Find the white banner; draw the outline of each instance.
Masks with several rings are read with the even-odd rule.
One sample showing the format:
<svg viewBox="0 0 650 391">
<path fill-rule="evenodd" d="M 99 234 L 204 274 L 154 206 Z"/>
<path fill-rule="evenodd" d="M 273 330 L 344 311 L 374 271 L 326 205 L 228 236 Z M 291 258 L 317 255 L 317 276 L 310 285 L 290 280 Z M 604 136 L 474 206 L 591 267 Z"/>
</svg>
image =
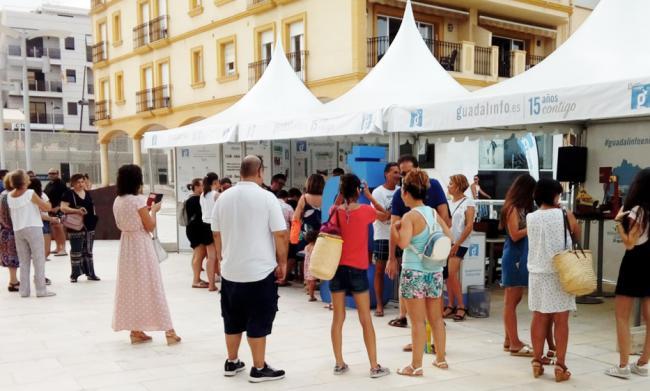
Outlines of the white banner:
<svg viewBox="0 0 650 391">
<path fill-rule="evenodd" d="M 555 90 L 541 91 L 534 93 L 479 97 L 418 106 L 395 106 L 389 109 L 386 114 L 387 130 L 391 132 L 426 132 L 541 123 L 548 123 L 650 115 L 650 78 L 639 80 L 625 80 L 617 82 L 571 87 Z"/>
</svg>

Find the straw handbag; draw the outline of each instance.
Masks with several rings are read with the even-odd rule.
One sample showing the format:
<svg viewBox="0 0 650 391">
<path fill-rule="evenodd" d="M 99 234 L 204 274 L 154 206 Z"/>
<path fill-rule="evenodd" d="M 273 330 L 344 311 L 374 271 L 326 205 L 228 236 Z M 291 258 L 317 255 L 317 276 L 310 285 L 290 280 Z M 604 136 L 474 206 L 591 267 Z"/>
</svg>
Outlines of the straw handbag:
<svg viewBox="0 0 650 391">
<path fill-rule="evenodd" d="M 597 280 L 593 268 L 591 251 L 585 251 L 577 242 L 573 245 L 578 248 L 571 249 L 567 248 L 567 241 L 566 237 L 568 229 L 568 219 L 565 211 L 563 209 L 565 234 L 565 250 L 557 254 L 553 258 L 553 265 L 558 274 L 561 286 L 565 292 L 573 295 L 580 296 L 588 295 L 596 290 Z"/>
<path fill-rule="evenodd" d="M 340 261 L 343 243 L 338 226 L 338 218 L 336 218 L 337 222 L 333 222 L 333 217 L 337 215 L 335 210 L 330 212 L 330 216 L 328 220 L 321 229 L 311 254 L 310 258 L 309 273 L 320 280 L 330 280 L 334 277 Z"/>
</svg>

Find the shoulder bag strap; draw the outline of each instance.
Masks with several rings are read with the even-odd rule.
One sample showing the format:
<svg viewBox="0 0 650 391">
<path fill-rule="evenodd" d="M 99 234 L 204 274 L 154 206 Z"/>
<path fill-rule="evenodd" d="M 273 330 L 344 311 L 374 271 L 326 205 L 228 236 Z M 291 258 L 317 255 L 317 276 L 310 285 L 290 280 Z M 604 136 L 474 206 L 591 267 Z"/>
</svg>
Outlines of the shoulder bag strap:
<svg viewBox="0 0 650 391">
<path fill-rule="evenodd" d="M 453 217 L 454 215 L 459 208 L 465 201 L 467 198 L 468 197 L 464 197 L 462 201 L 458 204 L 454 210 L 451 215 L 453 219 Z"/>
<path fill-rule="evenodd" d="M 567 247 L 567 234 L 571 235 L 570 234 L 568 221 L 568 217 L 565 209 L 562 209 L 563 219 L 563 224 L 564 230 L 563 228 L 564 244 L 564 248 L 566 251 Z"/>
</svg>

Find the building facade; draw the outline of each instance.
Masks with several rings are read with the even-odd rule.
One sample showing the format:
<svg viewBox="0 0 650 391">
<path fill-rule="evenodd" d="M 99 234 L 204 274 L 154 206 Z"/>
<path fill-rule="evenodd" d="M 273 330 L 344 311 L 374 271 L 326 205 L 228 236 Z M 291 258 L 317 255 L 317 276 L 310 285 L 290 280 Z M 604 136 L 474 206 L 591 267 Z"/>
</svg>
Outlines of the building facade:
<svg viewBox="0 0 650 391">
<path fill-rule="evenodd" d="M 69 35 L 65 38 L 46 36 L 35 38 L 27 41 L 27 58 L 28 86 L 22 86 L 22 59 L 20 41 L 4 35 L 0 45 L 0 50 L 7 54 L 8 68 L 6 78 L 9 82 L 14 82 L 17 88 L 9 92 L 6 104 L 10 108 L 23 108 L 23 91 L 28 88 L 30 99 L 29 119 L 33 130 L 60 131 L 95 131 L 94 122 L 94 83 L 90 47 L 92 36 L 90 19 L 87 10 L 56 6 L 45 6 L 32 12 L 24 12 L 5 10 L 0 14 L 2 24 L 13 29 L 25 31 L 48 30 L 64 31 Z M 81 108 L 78 102 L 84 98 L 90 104 L 84 108 L 84 120 L 80 123 Z"/>
<path fill-rule="evenodd" d="M 140 139 L 145 132 L 181 126 L 220 112 L 239 99 L 262 75 L 270 59 L 273 42 L 281 38 L 289 60 L 297 74 L 318 98 L 325 102 L 335 98 L 349 90 L 371 70 L 388 48 L 399 28 L 405 4 L 403 0 L 91 0 L 91 11 L 94 39 L 92 50 L 96 96 L 95 114 L 102 156 L 107 157 L 110 142 L 117 135 L 129 135 L 133 148 L 133 162 L 142 164 Z M 581 7 L 579 19 L 574 16 L 575 5 L 569 0 L 413 0 L 415 17 L 424 40 L 440 63 L 457 80 L 469 89 L 485 87 L 523 72 L 538 63 L 569 37 L 589 12 Z M 108 183 L 110 167 L 107 163 L 102 168 L 102 182 Z"/>
</svg>

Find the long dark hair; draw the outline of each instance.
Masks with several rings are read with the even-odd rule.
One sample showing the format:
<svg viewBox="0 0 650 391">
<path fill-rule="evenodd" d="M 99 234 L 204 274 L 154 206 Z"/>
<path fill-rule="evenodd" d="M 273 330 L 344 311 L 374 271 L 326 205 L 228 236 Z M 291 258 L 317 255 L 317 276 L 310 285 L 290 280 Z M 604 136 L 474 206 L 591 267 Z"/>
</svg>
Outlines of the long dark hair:
<svg viewBox="0 0 650 391">
<path fill-rule="evenodd" d="M 359 190 L 361 185 L 361 181 L 356 175 L 352 174 L 345 174 L 340 177 L 340 185 L 339 189 L 340 193 L 344 199 L 347 203 L 354 202 L 358 199 L 359 195 Z"/>
<path fill-rule="evenodd" d="M 629 211 L 636 206 L 638 206 L 637 219 L 635 223 L 631 224 L 623 224 L 626 229 L 626 233 L 636 223 L 640 224 L 641 233 L 645 231 L 650 223 L 650 168 L 646 168 L 638 172 L 630 186 L 628 194 L 625 199 L 624 206 L 624 211 Z"/>
<path fill-rule="evenodd" d="M 35 178 L 31 178 L 30 183 L 28 187 L 28 189 L 32 189 L 39 197 L 42 197 L 43 192 L 42 188 L 42 184 L 40 180 L 38 178 L 34 177 Z"/>
<path fill-rule="evenodd" d="M 536 184 L 535 178 L 528 174 L 524 174 L 517 177 L 508 190 L 505 198 L 504 205 L 501 211 L 500 222 L 499 227 L 504 229 L 507 225 L 507 221 L 508 217 L 513 210 L 522 210 L 529 214 L 533 209 L 533 196 Z"/>
<path fill-rule="evenodd" d="M 137 165 L 131 164 L 121 166 L 118 170 L 117 180 L 116 183 L 118 196 L 130 195 L 138 195 L 143 183 L 143 176 L 141 168 Z"/>
<path fill-rule="evenodd" d="M 204 189 L 203 190 L 203 194 L 204 196 L 213 190 L 211 188 L 214 181 L 218 181 L 219 179 L 218 175 L 215 173 L 211 172 L 207 174 L 206 175 L 203 180 L 203 185 Z"/>
</svg>

